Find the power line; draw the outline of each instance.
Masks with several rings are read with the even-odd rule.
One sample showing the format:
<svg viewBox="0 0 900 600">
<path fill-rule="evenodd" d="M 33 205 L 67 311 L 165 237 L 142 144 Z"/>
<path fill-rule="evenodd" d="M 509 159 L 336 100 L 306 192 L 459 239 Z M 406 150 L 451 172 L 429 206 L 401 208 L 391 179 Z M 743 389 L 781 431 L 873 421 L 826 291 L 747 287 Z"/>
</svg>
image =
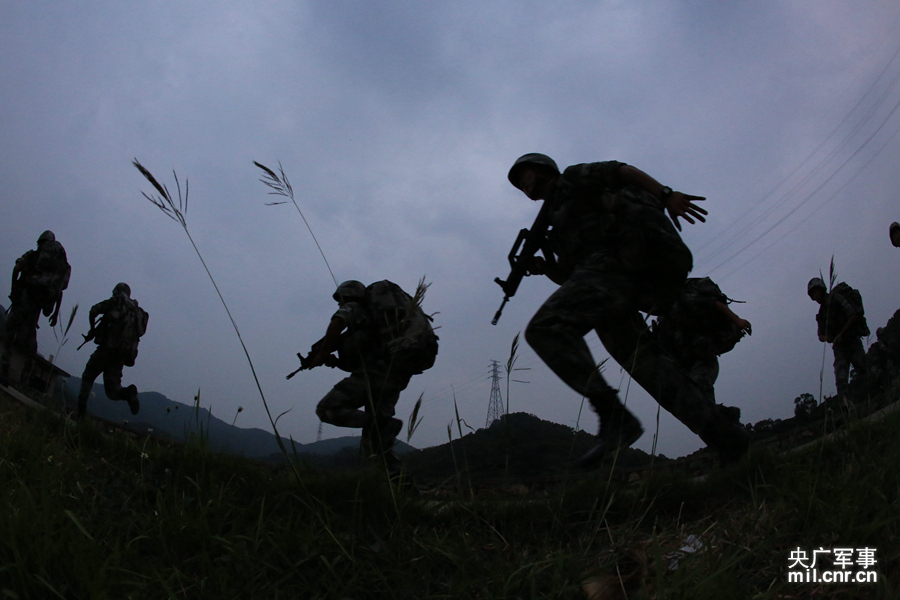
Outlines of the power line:
<svg viewBox="0 0 900 600">
<path fill-rule="evenodd" d="M 738 244 L 740 238 L 771 215 L 776 208 L 783 208 L 784 201 L 797 195 L 801 188 L 822 172 L 825 166 L 837 156 L 875 115 L 900 82 L 900 72 L 892 78 L 887 87 L 878 97 L 849 133 L 843 137 L 839 144 L 796 184 L 781 197 L 781 202 L 764 210 L 762 214 L 745 226 L 713 252 L 711 258 Z M 900 106 L 899 101 L 893 105 L 888 114 L 869 136 L 856 149 L 848 159 L 839 166 L 818 186 L 785 214 L 743 246 L 713 267 L 708 272 L 718 269 L 742 254 L 786 220 L 812 199 L 848 165 L 872 140 L 883 128 Z M 810 155 L 769 193 L 763 198 L 774 198 L 773 192 L 788 182 L 834 135 L 839 128 L 864 104 L 864 100 L 872 94 L 876 86 L 884 77 L 890 66 L 900 54 L 899 46 L 875 81 L 842 121 Z M 751 212 L 752 207 L 726 229 L 732 228 Z M 698 261 L 705 262 L 709 258 Z M 879 154 L 884 146 L 878 150 Z"/>
</svg>

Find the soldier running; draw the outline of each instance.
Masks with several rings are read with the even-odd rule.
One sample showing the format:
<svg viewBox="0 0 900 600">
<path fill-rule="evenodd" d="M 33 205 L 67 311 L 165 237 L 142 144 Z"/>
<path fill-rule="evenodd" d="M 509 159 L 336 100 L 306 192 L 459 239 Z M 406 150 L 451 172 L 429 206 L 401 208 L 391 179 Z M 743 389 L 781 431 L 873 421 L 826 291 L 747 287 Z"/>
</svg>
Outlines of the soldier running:
<svg viewBox="0 0 900 600">
<path fill-rule="evenodd" d="M 16 350 L 24 356 L 24 363 L 18 383 L 28 383 L 33 367 L 33 359 L 37 352 L 37 339 L 36 332 L 41 313 L 48 317 L 50 326 L 56 326 L 64 290 L 67 288 L 71 272 L 64 248 L 56 239 L 52 231 L 46 230 L 38 237 L 36 250 L 30 250 L 17 259 L 12 274 L 11 292 L 9 296 L 11 303 L 6 320 L 6 336 L 0 361 L 0 384 L 8 385 L 12 351 Z"/>
<path fill-rule="evenodd" d="M 366 286 L 359 281 L 351 280 L 340 284 L 333 296 L 339 305 L 328 326 L 324 337 L 313 346 L 302 368 L 312 368 L 322 365 L 341 368 L 351 374 L 340 382 L 317 404 L 316 413 L 322 422 L 342 427 L 362 428 L 362 447 L 372 456 L 381 458 L 393 477 L 401 473 L 400 462 L 392 450 L 397 435 L 402 428 L 402 421 L 394 417 L 396 403 L 413 375 L 422 373 L 433 366 L 438 348 L 438 338 L 434 333 L 428 316 L 420 309 L 421 293 L 414 299 L 392 282 L 385 280 Z M 425 285 L 420 284 L 420 290 L 424 293 Z"/>
<path fill-rule="evenodd" d="M 749 434 L 732 415 L 718 409 L 712 396 L 693 380 L 685 369 L 654 340 L 640 313 L 658 315 L 673 304 L 692 266 L 692 255 L 676 231 L 679 216 L 689 222 L 704 221 L 705 210 L 693 203 L 704 199 L 671 190 L 637 168 L 615 161 L 573 165 L 561 173 L 551 157 L 534 153 L 519 157 L 508 174 L 509 181 L 532 200 L 544 200 L 551 212 L 547 245 L 553 260 L 531 257 L 530 274 L 545 274 L 560 285 L 533 317 L 524 333 L 527 341 L 553 372 L 588 401 L 600 420 L 597 444 L 578 461 L 584 468 L 596 467 L 609 452 L 632 445 L 644 432 L 639 420 L 621 403 L 617 392 L 603 378 L 583 337 L 591 330 L 595 330 L 607 351 L 655 400 L 719 453 L 724 463 L 738 460 L 749 448 Z"/>
<path fill-rule="evenodd" d="M 149 315 L 130 296 L 130 287 L 125 283 L 118 283 L 114 288 L 111 297 L 94 305 L 89 312 L 90 331 L 84 337 L 86 342 L 93 340 L 98 346 L 89 359 L 83 372 L 80 390 L 78 397 L 77 419 L 83 418 L 94 381 L 102 372 L 106 396 L 111 400 L 127 402 L 133 415 L 138 414 L 140 408 L 137 388 L 133 384 L 123 388 L 121 384 L 124 366 L 134 366 L 140 337 L 145 334 Z M 98 325 L 95 321 L 99 315 L 103 315 Z"/>
</svg>

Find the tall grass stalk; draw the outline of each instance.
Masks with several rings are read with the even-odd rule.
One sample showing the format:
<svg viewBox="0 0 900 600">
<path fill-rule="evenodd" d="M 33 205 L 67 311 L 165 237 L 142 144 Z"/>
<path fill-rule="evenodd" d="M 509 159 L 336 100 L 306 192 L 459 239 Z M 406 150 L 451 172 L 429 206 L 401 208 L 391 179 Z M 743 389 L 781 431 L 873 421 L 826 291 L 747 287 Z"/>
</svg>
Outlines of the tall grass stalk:
<svg viewBox="0 0 900 600">
<path fill-rule="evenodd" d="M 54 358 L 58 357 L 59 353 L 68 340 L 68 335 L 72 326 L 79 307 L 76 303 L 72 308 L 67 322 L 65 326 L 58 322 L 56 326 L 53 329 L 53 333 L 58 345 Z M 53 362 L 51 359 L 51 365 Z"/>
<path fill-rule="evenodd" d="M 188 206 L 188 183 L 186 179 L 183 197 L 177 174 L 173 171 L 177 192 L 177 201 L 169 192 L 165 185 L 161 185 L 151 173 L 135 158 L 132 163 L 157 191 L 159 195 L 152 195 L 142 192 L 144 197 L 171 219 L 180 224 L 202 264 L 223 306 L 232 325 L 250 367 L 252 375 L 266 413 L 274 433 L 279 448 L 285 456 L 289 458 L 288 452 L 278 431 L 271 413 L 249 352 L 244 342 L 238 327 L 222 294 L 201 253 L 191 235 L 186 222 L 186 214 Z"/>
<path fill-rule="evenodd" d="M 207 419 L 205 426 L 201 420 L 200 415 L 201 407 L 200 405 L 201 391 L 199 387 L 196 394 L 193 398 L 192 412 L 196 428 L 196 433 L 192 435 L 192 432 L 189 431 L 190 427 L 186 422 L 184 436 L 185 440 L 195 439 L 199 448 L 205 451 L 209 449 L 209 426 L 212 411 L 210 406 Z"/>
<path fill-rule="evenodd" d="M 407 423 L 407 442 L 408 444 L 423 419 L 418 416 L 421 408 L 424 393 L 421 393 L 414 406 Z"/>
<path fill-rule="evenodd" d="M 509 473 L 509 468 L 511 447 L 510 440 L 510 393 L 511 373 L 518 358 L 517 350 L 518 351 L 520 332 L 517 332 L 511 343 L 510 353 L 506 363 L 505 368 L 507 374 L 506 381 L 506 407 L 504 423 L 505 466 L 504 469 L 504 477 L 508 477 Z"/>
<path fill-rule="evenodd" d="M 820 404 L 823 400 L 824 372 L 826 360 L 828 341 L 823 341 L 823 353 L 822 362 L 819 375 L 819 396 L 818 400 Z M 836 274 L 834 260 L 834 255 L 832 255 L 830 260 L 828 284 L 828 294 L 830 295 L 836 282 Z M 826 336 L 829 329 L 831 313 L 830 302 L 826 312 L 826 323 L 825 328 Z M 819 272 L 820 278 L 824 280 L 821 270 Z"/>
<path fill-rule="evenodd" d="M 58 359 L 62 349 L 68 341 L 68 335 L 72 326 L 79 307 L 76 302 L 71 311 L 68 320 L 64 327 L 59 321 L 52 329 L 53 333 L 58 345 L 56 351 L 50 358 L 51 372 L 44 390 L 44 396 L 49 399 L 50 393 L 50 387 L 53 380 L 52 371 L 52 367 Z"/>
<path fill-rule="evenodd" d="M 243 411 L 243 407 L 241 406 L 239 406 L 236 411 L 235 414 L 232 424 L 232 426 L 234 426 L 236 422 L 236 420 L 239 414 Z"/>
<path fill-rule="evenodd" d="M 454 389 L 453 394 L 453 399 L 455 415 L 455 419 L 459 436 L 460 447 L 462 452 L 463 464 L 463 469 L 467 476 L 466 479 L 470 496 L 474 498 L 474 490 L 471 484 L 471 475 L 469 468 L 465 446 L 463 439 L 462 424 L 465 424 L 470 431 L 474 431 L 474 429 L 470 426 L 460 417 Z M 462 491 L 462 483 L 460 479 L 460 491 Z"/>
<path fill-rule="evenodd" d="M 258 162 L 254 161 L 255 165 L 266 174 L 259 180 L 272 190 L 268 194 L 288 198 L 295 208 L 303 221 L 318 249 L 333 280 L 336 287 L 339 284 L 332 270 L 323 250 L 304 215 L 295 199 L 293 190 L 280 162 L 278 164 L 278 173 Z M 286 202 L 275 202 L 267 203 L 269 206 L 287 203 Z"/>
</svg>

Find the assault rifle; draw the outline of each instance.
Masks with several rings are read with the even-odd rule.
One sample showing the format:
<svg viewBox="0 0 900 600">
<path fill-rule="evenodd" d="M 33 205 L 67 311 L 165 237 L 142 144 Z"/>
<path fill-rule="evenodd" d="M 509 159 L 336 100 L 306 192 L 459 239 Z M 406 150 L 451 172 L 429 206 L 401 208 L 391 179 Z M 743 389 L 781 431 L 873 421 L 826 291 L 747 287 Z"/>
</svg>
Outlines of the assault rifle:
<svg viewBox="0 0 900 600">
<path fill-rule="evenodd" d="M 97 334 L 98 330 L 105 327 L 106 318 L 106 314 L 101 314 L 99 321 L 94 325 L 93 323 L 87 334 L 81 334 L 84 340 L 76 349 L 76 351 L 80 350 L 83 346 L 89 342 L 94 340 Z"/>
<path fill-rule="evenodd" d="M 505 281 L 498 277 L 494 280 L 501 288 L 505 295 L 503 300 L 492 321 L 492 325 L 496 325 L 506 304 L 515 294 L 523 277 L 533 274 L 529 271 L 529 265 L 539 249 L 543 254 L 546 261 L 551 267 L 555 267 L 555 259 L 552 253 L 546 247 L 546 235 L 550 227 L 550 219 L 552 212 L 549 201 L 545 200 L 530 230 L 526 229 L 521 229 L 509 254 L 508 258 L 511 268 L 510 273 Z"/>
<path fill-rule="evenodd" d="M 313 368 L 310 364 L 311 358 L 317 353 L 319 348 L 324 340 L 324 337 L 312 345 L 308 354 L 304 357 L 301 353 L 297 352 L 297 356 L 301 363 L 300 367 L 286 376 L 286 379 L 290 379 L 299 372 L 303 370 L 308 370 Z M 333 368 L 336 366 L 326 361 L 325 365 Z"/>
<path fill-rule="evenodd" d="M 84 345 L 91 341 L 95 339 L 96 335 L 96 328 L 91 328 L 87 334 L 81 334 L 84 340 L 76 349 L 76 351 L 80 350 Z"/>
</svg>

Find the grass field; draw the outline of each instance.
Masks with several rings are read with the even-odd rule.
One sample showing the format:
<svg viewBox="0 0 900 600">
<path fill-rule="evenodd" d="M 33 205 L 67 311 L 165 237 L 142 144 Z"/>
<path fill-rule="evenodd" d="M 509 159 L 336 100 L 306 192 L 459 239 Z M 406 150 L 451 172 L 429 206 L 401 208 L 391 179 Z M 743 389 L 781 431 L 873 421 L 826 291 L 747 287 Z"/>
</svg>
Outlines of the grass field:
<svg viewBox="0 0 900 600">
<path fill-rule="evenodd" d="M 393 488 L 379 469 L 340 475 L 267 467 L 251 461 L 210 453 L 203 444 L 164 446 L 147 439 L 109 433 L 95 423 L 72 424 L 56 415 L 5 401 L 0 404 L 0 598 L 601 598 L 900 598 L 900 511 L 900 452 L 895 441 L 900 419 L 897 413 L 875 424 L 857 423 L 847 435 L 788 456 L 756 451 L 739 466 L 714 472 L 701 483 L 673 474 L 649 476 L 634 484 L 612 483 L 606 475 L 569 481 L 543 492 L 518 495 L 508 489 L 460 493 L 445 489 L 421 493 Z M 875 548 L 877 584 L 788 583 L 787 572 L 792 551 Z"/>
</svg>

